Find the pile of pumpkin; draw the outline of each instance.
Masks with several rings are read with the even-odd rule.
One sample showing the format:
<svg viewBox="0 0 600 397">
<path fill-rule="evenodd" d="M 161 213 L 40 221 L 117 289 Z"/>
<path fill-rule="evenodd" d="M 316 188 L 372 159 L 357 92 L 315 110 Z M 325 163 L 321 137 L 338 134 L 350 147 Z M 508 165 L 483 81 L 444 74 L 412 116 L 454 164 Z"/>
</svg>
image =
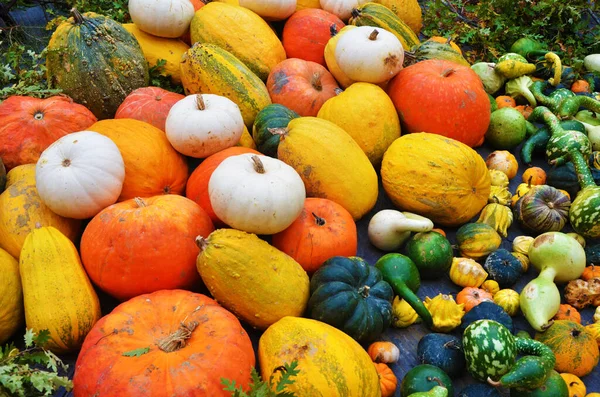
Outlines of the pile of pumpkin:
<svg viewBox="0 0 600 397">
<path fill-rule="evenodd" d="M 519 54 L 510 54 L 496 65 L 471 68 L 456 45 L 440 38 L 419 43 L 421 11 L 416 1 L 262 1 L 218 2 L 129 0 L 133 24 L 121 25 L 101 15 L 72 11 L 72 17 L 57 28 L 48 44 L 48 82 L 66 94 L 46 99 L 12 97 L 0 104 L 0 265 L 0 342 L 6 342 L 21 326 L 51 332 L 48 348 L 58 353 L 79 352 L 74 379 L 74 395 L 227 395 L 220 380 L 227 377 L 247 389 L 256 354 L 241 322 L 262 331 L 257 354 L 263 379 L 270 379 L 283 365 L 296 361 L 300 372 L 286 390 L 298 396 L 391 396 L 399 389 L 403 396 L 453 396 L 452 380 L 465 369 L 480 383 L 463 389 L 462 396 L 499 395 L 496 386 L 510 387 L 515 396 L 571 395 L 599 362 L 600 322 L 582 327 L 577 309 L 600 301 L 600 272 L 587 264 L 600 254 L 600 247 L 585 244 L 600 236 L 600 194 L 594 180 L 592 145 L 572 119 L 560 122 L 582 106 L 600 112 L 595 98 L 562 94 L 554 97 L 547 90 L 558 86 L 563 67 L 546 50 L 538 67 Z M 496 150 L 485 160 L 472 149 L 491 137 L 497 103 L 506 104 L 521 116 L 524 132 L 510 150 L 527 138 L 522 157 L 545 148 L 554 173 L 531 167 L 515 193 L 507 190 L 519 164 L 508 150 Z M 419 364 L 399 382 L 387 365 L 399 359 L 396 345 L 378 340 L 389 326 L 408 327 L 420 320 L 433 331 L 418 343 Z M 421 279 L 446 276 L 463 289 L 455 298 L 445 293 L 422 301 L 416 295 Z M 359 257 L 356 221 L 368 216 L 370 243 L 386 253 L 372 267 Z M 148 68 L 165 59 L 164 72 L 184 87 L 187 96 L 148 86 Z M 522 227 L 533 235 L 514 238 L 512 252 L 500 248 L 514 215 Z M 520 310 L 537 333 L 534 340 L 523 334 L 514 337 L 512 319 Z M 94 286 L 123 303 L 103 318 Z M 516 84 L 535 110 L 489 94 L 510 92 Z M 372 213 L 379 194 L 379 175 L 386 195 L 398 209 Z M 511 288 L 530 265 L 541 273 L 519 293 Z M 458 257 L 441 227 L 457 228 Z M 547 74 L 532 91 L 524 77 L 533 73 Z M 281 39 L 266 21 L 284 21 Z M 567 283 L 566 306 L 554 282 Z M 213 298 L 192 291 L 204 284 Z M 569 220 L 576 233 L 561 233 Z M 203 159 L 194 170 L 187 169 L 194 159 Z M 445 334 L 459 328 L 463 338 Z M 549 124 L 539 130 L 532 122 Z"/>
</svg>

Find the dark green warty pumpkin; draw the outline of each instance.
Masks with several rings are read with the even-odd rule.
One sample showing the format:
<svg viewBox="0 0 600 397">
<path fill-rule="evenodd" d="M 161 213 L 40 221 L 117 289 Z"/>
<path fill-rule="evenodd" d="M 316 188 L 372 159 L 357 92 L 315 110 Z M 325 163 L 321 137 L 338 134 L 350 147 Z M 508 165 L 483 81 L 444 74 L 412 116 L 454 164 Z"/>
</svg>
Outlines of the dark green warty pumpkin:
<svg viewBox="0 0 600 397">
<path fill-rule="evenodd" d="M 501 288 L 506 288 L 515 284 L 522 273 L 523 268 L 521 262 L 507 250 L 502 248 L 491 253 L 486 259 L 482 267 L 488 272 L 489 278 L 497 282 Z"/>
<path fill-rule="evenodd" d="M 461 339 L 456 336 L 442 333 L 431 333 L 425 335 L 419 340 L 417 348 L 417 358 L 420 364 L 429 364 L 438 367 L 448 374 L 452 378 L 461 376 L 465 371 L 465 367 L 466 363 L 462 347 Z"/>
<path fill-rule="evenodd" d="M 254 141 L 257 146 L 258 151 L 270 157 L 277 158 L 277 152 L 280 139 L 280 135 L 271 133 L 270 129 L 286 128 L 288 124 L 292 119 L 300 117 L 296 112 L 280 104 L 270 104 L 261 110 L 255 118 L 252 130 L 252 136 Z"/>
<path fill-rule="evenodd" d="M 362 258 L 337 256 L 327 260 L 312 276 L 310 284 L 310 297 L 307 308 L 309 317 L 329 324 L 341 330 L 361 343 L 375 340 L 390 326 L 392 318 L 392 306 L 393 292 L 391 286 L 383 280 L 380 271 L 376 268 L 367 264 Z"/>
</svg>

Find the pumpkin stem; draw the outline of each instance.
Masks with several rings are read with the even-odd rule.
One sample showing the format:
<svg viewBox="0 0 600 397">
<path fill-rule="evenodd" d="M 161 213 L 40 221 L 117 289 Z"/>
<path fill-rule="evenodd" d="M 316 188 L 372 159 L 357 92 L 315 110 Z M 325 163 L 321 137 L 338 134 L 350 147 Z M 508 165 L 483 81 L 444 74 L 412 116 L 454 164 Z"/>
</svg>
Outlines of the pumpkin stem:
<svg viewBox="0 0 600 397">
<path fill-rule="evenodd" d="M 495 196 L 492 197 L 496 204 L 500 203 L 499 202 L 499 198 L 498 200 L 497 196 L 493 195 Z"/>
<path fill-rule="evenodd" d="M 329 29 L 330 37 L 333 37 L 337 35 L 338 33 L 337 29 L 337 25 L 334 23 L 329 26 Z"/>
<path fill-rule="evenodd" d="M 325 225 L 326 221 L 322 218 L 318 216 L 313 212 L 312 213 L 312 214 L 315 219 L 315 221 L 318 226 L 322 226 Z"/>
<path fill-rule="evenodd" d="M 40 121 L 38 120 L 42 120 L 44 117 L 44 113 L 40 111 L 37 111 L 34 115 L 34 119 Z"/>
<path fill-rule="evenodd" d="M 198 247 L 199 247 L 200 251 L 202 251 L 204 250 L 208 247 L 209 243 L 208 243 L 207 239 L 206 239 L 199 235 L 199 236 L 196 237 L 195 242 Z"/>
<path fill-rule="evenodd" d="M 322 91 L 323 88 L 321 80 L 321 76 L 320 73 L 316 72 L 315 72 L 312 77 L 311 85 L 318 91 Z"/>
<path fill-rule="evenodd" d="M 531 175 L 528 180 L 528 187 L 531 188 L 531 184 L 533 176 Z"/>
<path fill-rule="evenodd" d="M 573 329 L 571 332 L 571 335 L 574 337 L 578 337 L 581 333 L 581 331 L 577 329 Z"/>
<path fill-rule="evenodd" d="M 71 163 L 70 159 L 64 159 L 62 162 L 62 166 L 64 167 L 68 167 L 72 164 Z"/>
<path fill-rule="evenodd" d="M 282 139 L 289 133 L 289 129 L 287 127 L 285 128 L 267 128 L 267 129 L 271 134 L 276 135 L 280 135 L 280 139 Z"/>
<path fill-rule="evenodd" d="M 362 287 L 361 286 L 358 290 L 358 293 L 365 298 L 367 298 L 369 295 L 370 287 L 366 285 Z"/>
<path fill-rule="evenodd" d="M 84 19 L 81 13 L 74 7 L 70 10 L 71 15 L 74 19 L 74 20 L 77 25 L 81 25 L 84 21 Z"/>
<path fill-rule="evenodd" d="M 450 45 L 450 43 L 452 39 L 451 35 L 450 37 L 448 37 L 445 44 L 448 45 Z"/>
<path fill-rule="evenodd" d="M 428 380 L 426 381 L 433 382 L 431 381 L 438 383 L 439 386 L 441 387 L 445 387 L 442 381 L 437 377 L 432 377 L 428 376 L 426 379 Z"/>
<path fill-rule="evenodd" d="M 185 347 L 187 343 L 187 340 L 191 337 L 192 333 L 199 323 L 195 322 L 191 322 L 187 324 L 182 322 L 177 330 L 164 338 L 158 341 L 157 345 L 163 352 L 170 353 L 179 350 Z"/>
<path fill-rule="evenodd" d="M 544 331 L 548 329 L 553 324 L 554 320 L 550 320 L 548 323 L 541 326 L 542 331 Z"/>
<path fill-rule="evenodd" d="M 143 199 L 139 197 L 135 197 L 134 200 L 134 201 L 139 208 L 142 208 L 147 206 L 147 204 Z"/>
<path fill-rule="evenodd" d="M 497 381 L 492 380 L 489 376 L 487 379 L 487 381 L 488 383 L 493 386 L 497 387 L 501 386 L 501 383 Z"/>
<path fill-rule="evenodd" d="M 354 18 L 358 18 L 360 16 L 361 12 L 361 11 L 356 8 L 353 8 L 351 11 L 351 17 Z"/>
<path fill-rule="evenodd" d="M 264 165 L 260 159 L 257 155 L 252 155 L 251 158 L 254 163 L 254 168 L 256 172 L 260 174 L 264 174 L 265 172 L 265 170 Z"/>
<path fill-rule="evenodd" d="M 202 110 L 201 111 L 206 109 L 206 105 L 203 98 L 201 94 L 197 94 L 196 97 L 196 102 L 198 110 Z"/>
<path fill-rule="evenodd" d="M 375 28 L 371 33 L 368 38 L 370 39 L 368 40 L 375 41 L 379 33 Z"/>
<path fill-rule="evenodd" d="M 461 350 L 461 345 L 457 342 L 454 340 L 450 340 L 443 345 L 444 348 L 447 348 L 457 350 Z"/>
<path fill-rule="evenodd" d="M 454 73 L 456 71 L 452 68 L 448 68 L 448 70 L 447 68 L 444 72 L 443 71 L 441 76 L 443 77 L 447 77 Z"/>
</svg>

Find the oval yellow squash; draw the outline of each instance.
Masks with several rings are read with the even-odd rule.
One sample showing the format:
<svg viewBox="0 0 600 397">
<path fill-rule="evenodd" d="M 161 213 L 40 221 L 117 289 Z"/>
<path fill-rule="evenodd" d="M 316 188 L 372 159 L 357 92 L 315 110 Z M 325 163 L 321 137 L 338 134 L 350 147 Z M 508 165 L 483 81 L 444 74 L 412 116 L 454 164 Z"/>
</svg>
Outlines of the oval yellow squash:
<svg viewBox="0 0 600 397">
<path fill-rule="evenodd" d="M 418 36 L 422 28 L 422 10 L 417 0 L 373 0 L 373 2 L 384 5 L 391 10 L 405 23 L 409 26 L 414 33 Z"/>
<path fill-rule="evenodd" d="M 37 192 L 35 180 L 35 164 L 25 164 L 14 168 L 8 172 L 6 189 L 0 196 L 0 247 L 14 257 L 18 259 L 25 239 L 31 230 L 38 226 L 54 226 L 72 240 L 76 239 L 80 231 L 81 221 L 62 217 L 51 211 L 42 201 Z"/>
<path fill-rule="evenodd" d="M 266 330 L 259 340 L 258 355 L 262 378 L 268 380 L 275 370 L 287 363 L 297 360 L 299 373 L 294 379 L 294 383 L 285 389 L 290 392 L 294 392 L 296 396 L 309 397 L 377 397 L 381 396 L 378 374 L 367 352 L 353 339 L 341 331 L 327 324 L 311 319 L 292 317 L 284 317 Z"/>
<path fill-rule="evenodd" d="M 249 132 L 248 128 L 245 126 L 241 137 L 239 142 L 235 145 L 245 147 L 252 149 L 257 150 L 257 148 L 252 136 Z"/>
<path fill-rule="evenodd" d="M 333 122 L 349 134 L 358 144 L 374 166 L 380 165 L 385 151 L 401 135 L 401 130 L 399 118 L 393 103 L 385 91 L 378 86 L 370 83 L 357 82 L 353 84 L 340 94 L 327 100 L 319 111 L 317 117 Z"/>
<path fill-rule="evenodd" d="M 350 30 L 358 27 L 354 25 L 345 25 L 342 29 L 338 31 L 336 35 L 330 38 L 327 43 L 324 50 L 324 56 L 326 63 L 328 69 L 340 85 L 340 86 L 344 88 L 348 87 L 356 81 L 349 78 L 340 68 L 335 58 L 335 50 L 340 37 Z"/>
<path fill-rule="evenodd" d="M 0 345 L 2 345 L 22 326 L 24 313 L 22 290 L 19 269 L 19 262 L 4 250 L 0 249 Z"/>
<path fill-rule="evenodd" d="M 136 38 L 150 67 L 156 66 L 157 61 L 164 58 L 165 62 L 160 74 L 166 76 L 170 75 L 173 84 L 181 84 L 181 74 L 179 65 L 182 55 L 188 50 L 189 46 L 181 40 L 158 37 L 154 36 L 142 31 L 134 23 L 129 23 L 121 25 Z"/>
<path fill-rule="evenodd" d="M 307 8 L 314 8 L 319 9 L 321 8 L 320 1 L 321 0 L 297 0 L 296 8 L 296 12 L 297 11 Z"/>
<path fill-rule="evenodd" d="M 376 202 L 378 194 L 378 181 L 376 172 L 366 155 L 352 137 L 341 128 L 329 121 L 320 118 L 310 117 L 302 117 L 291 120 L 281 138 L 278 148 L 278 158 L 294 168 L 298 172 L 305 184 L 307 196 L 325 198 L 335 201 L 349 211 L 355 220 L 359 219 L 372 209 Z"/>
<path fill-rule="evenodd" d="M 183 84 L 186 94 L 202 93 L 220 95 L 228 98 L 239 106 L 246 127 L 251 128 L 258 112 L 271 103 L 268 91 L 263 81 L 254 74 L 248 67 L 232 54 L 216 45 L 196 43 L 183 55 L 180 63 Z"/>
<path fill-rule="evenodd" d="M 27 237 L 20 258 L 20 273 L 22 284 L 27 328 L 31 328 L 36 332 L 46 329 L 51 333 L 47 347 L 54 352 L 63 353 L 75 351 L 80 347 L 89 331 L 101 316 L 99 300 L 82 265 L 76 246 L 58 230 L 52 227 L 35 228 Z"/>
<path fill-rule="evenodd" d="M 303 268 L 293 259 L 253 234 L 233 229 L 217 229 L 205 239 L 200 237 L 198 241 L 201 251 L 197 259 L 197 269 L 203 281 L 215 299 L 223 306 L 255 328 L 264 329 L 285 316 L 302 316 L 309 297 L 309 278 Z"/>
<path fill-rule="evenodd" d="M 437 224 L 448 226 L 456 226 L 466 223 L 486 205 L 490 190 L 491 182 L 488 170 L 482 157 L 475 151 L 463 143 L 440 135 L 427 133 L 411 133 L 395 140 L 385 153 L 382 162 L 381 172 L 383 187 L 395 206 L 403 210 L 420 214 L 427 217 Z"/>
<path fill-rule="evenodd" d="M 204 6 L 196 12 L 192 20 L 190 29 L 192 42 L 209 43 L 219 46 L 232 54 L 240 60 L 262 80 L 266 81 L 271 69 L 286 58 L 285 49 L 275 33 L 262 18 L 250 10 L 240 6 L 219 2 L 211 2 Z"/>
</svg>

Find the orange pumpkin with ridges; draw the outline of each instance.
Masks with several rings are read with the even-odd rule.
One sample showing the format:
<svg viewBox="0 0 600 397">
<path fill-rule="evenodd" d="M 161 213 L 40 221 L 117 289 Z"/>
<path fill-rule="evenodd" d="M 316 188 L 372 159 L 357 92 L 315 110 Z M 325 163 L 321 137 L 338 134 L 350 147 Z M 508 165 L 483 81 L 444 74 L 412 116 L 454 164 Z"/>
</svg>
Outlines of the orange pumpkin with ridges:
<svg viewBox="0 0 600 397">
<path fill-rule="evenodd" d="M 186 96 L 168 91 L 158 87 L 143 87 L 135 90 L 127 96 L 116 112 L 115 119 L 129 118 L 134 119 L 148 123 L 165 132 L 165 124 L 169 111 L 174 104 Z"/>
<path fill-rule="evenodd" d="M 380 382 L 381 393 L 382 397 L 389 397 L 393 396 L 396 390 L 397 386 L 397 378 L 394 373 L 388 365 L 384 363 L 373 363 L 377 370 L 378 375 Z"/>
<path fill-rule="evenodd" d="M 575 322 L 581 325 L 581 316 L 577 309 L 572 306 L 568 304 L 562 304 L 559 306 L 559 310 L 554 317 L 554 320 L 567 320 Z"/>
<path fill-rule="evenodd" d="M 493 301 L 493 295 L 483 289 L 478 288 L 474 287 L 465 287 L 457 294 L 456 299 L 457 304 L 464 304 L 464 308 L 465 312 L 469 312 L 472 308 L 485 301 Z"/>
</svg>

